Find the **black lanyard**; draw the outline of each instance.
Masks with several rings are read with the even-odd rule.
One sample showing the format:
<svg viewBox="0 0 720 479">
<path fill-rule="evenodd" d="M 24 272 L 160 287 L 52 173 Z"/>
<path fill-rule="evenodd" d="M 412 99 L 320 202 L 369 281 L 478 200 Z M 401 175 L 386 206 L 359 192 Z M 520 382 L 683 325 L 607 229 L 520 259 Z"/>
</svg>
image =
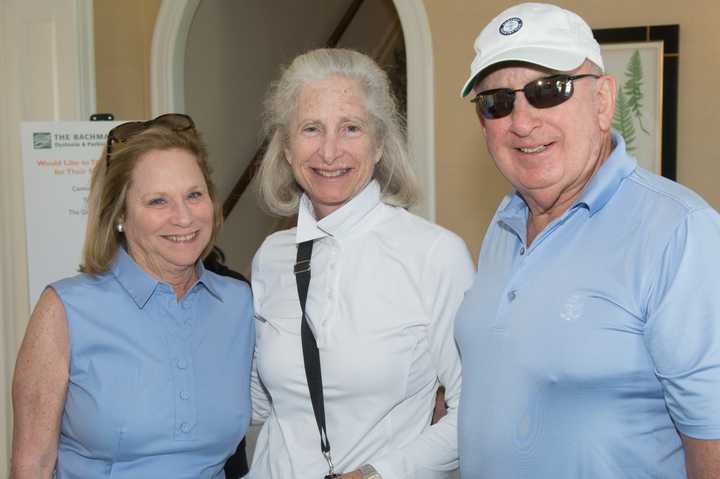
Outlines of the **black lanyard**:
<svg viewBox="0 0 720 479">
<path fill-rule="evenodd" d="M 294 269 L 298 293 L 302 312 L 301 323 L 301 338 L 305 371 L 313 409 L 319 431 L 321 444 L 321 451 L 328 464 L 329 472 L 325 479 L 339 477 L 339 474 L 335 474 L 330 451 L 330 445 L 326 431 L 326 423 L 324 406 L 323 387 L 319 351 L 315 338 L 308 324 L 305 309 L 310 279 L 310 262 L 312 254 L 313 240 L 309 240 L 298 244 L 296 262 Z"/>
</svg>

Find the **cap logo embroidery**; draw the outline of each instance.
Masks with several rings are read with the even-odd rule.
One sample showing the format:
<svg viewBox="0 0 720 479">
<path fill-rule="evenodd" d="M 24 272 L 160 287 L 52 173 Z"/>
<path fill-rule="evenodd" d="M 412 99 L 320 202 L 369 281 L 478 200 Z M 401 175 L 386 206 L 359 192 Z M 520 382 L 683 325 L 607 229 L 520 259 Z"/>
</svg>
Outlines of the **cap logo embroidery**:
<svg viewBox="0 0 720 479">
<path fill-rule="evenodd" d="M 517 17 L 513 17 L 506 20 L 500 25 L 499 29 L 499 33 L 506 36 L 511 35 L 515 33 L 521 29 L 523 25 L 523 23 L 521 19 Z"/>
</svg>

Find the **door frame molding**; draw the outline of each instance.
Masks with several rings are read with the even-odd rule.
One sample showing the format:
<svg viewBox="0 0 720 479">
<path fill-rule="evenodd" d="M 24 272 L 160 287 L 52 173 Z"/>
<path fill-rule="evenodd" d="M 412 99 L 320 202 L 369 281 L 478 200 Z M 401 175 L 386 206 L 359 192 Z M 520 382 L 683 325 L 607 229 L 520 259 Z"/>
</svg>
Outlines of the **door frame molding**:
<svg viewBox="0 0 720 479">
<path fill-rule="evenodd" d="M 20 133 L 22 121 L 46 121 L 87 120 L 96 107 L 93 20 L 93 0 L 0 0 L 0 91 L 7 93 L 0 102 L 0 215 L 5 220 L 0 223 L 0 476 L 9 473 L 12 436 L 12 411 L 10 393 L 15 359 L 29 318 L 28 269 L 26 245 L 23 164 Z M 34 78 L 32 65 L 43 65 L 51 74 L 46 78 Z"/>
</svg>

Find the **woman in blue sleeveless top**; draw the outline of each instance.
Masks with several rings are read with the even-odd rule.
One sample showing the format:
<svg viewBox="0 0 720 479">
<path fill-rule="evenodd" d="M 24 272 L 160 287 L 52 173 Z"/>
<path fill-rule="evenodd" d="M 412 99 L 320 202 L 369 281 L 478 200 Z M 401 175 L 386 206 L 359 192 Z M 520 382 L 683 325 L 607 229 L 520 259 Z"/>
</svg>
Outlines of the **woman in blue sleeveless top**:
<svg viewBox="0 0 720 479">
<path fill-rule="evenodd" d="M 156 478 L 222 478 L 224 463 L 245 434 L 250 418 L 249 380 L 254 338 L 251 295 L 246 283 L 205 270 L 201 259 L 211 250 L 222 218 L 210 177 L 206 150 L 188 115 L 169 114 L 148 122 L 123 123 L 110 132 L 105 156 L 94 169 L 89 200 L 89 216 L 80 275 L 55 282 L 43 292 L 32 315 L 18 357 L 13 388 L 14 421 L 12 476 L 16 478 Z"/>
</svg>

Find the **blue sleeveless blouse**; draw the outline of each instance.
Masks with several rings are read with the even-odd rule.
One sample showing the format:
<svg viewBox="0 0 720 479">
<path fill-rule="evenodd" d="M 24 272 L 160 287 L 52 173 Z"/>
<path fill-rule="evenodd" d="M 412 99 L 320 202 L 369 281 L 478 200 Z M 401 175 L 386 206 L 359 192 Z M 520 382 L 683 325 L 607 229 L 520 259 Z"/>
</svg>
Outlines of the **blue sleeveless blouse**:
<svg viewBox="0 0 720 479">
<path fill-rule="evenodd" d="M 60 433 L 56 479 L 95 478 L 132 479 L 165 477 L 175 479 L 224 478 L 223 466 L 246 432 L 250 417 L 249 377 L 255 338 L 251 294 L 247 284 L 231 278 L 219 276 L 198 265 L 198 280 L 178 303 L 171 286 L 151 278 L 121 247 L 109 272 L 96 276 L 83 274 L 51 284 L 64 304 L 69 328 L 70 362 L 69 382 Z"/>
</svg>

